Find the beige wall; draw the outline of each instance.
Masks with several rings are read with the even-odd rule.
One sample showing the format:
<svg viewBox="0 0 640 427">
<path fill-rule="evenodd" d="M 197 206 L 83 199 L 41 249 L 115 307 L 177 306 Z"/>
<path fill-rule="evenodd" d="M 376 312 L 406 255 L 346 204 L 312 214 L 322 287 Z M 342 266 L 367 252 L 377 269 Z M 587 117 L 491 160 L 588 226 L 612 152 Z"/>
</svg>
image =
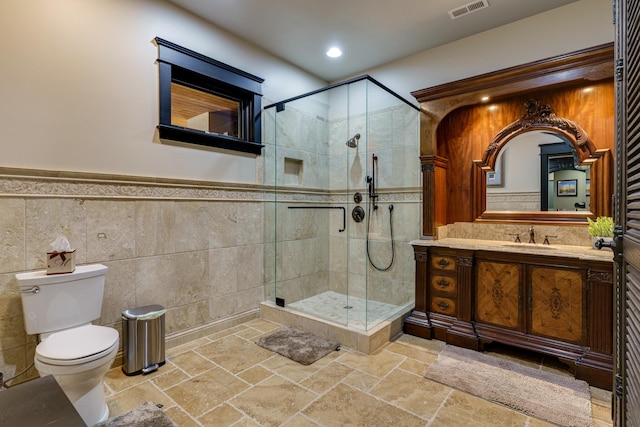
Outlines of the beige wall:
<svg viewBox="0 0 640 427">
<path fill-rule="evenodd" d="M 278 100 L 320 87 L 325 83 L 162 0 L 55 0 L 7 0 L 0 3 L 0 41 L 3 58 L 0 74 L 0 93 L 3 98 L 0 125 L 3 134 L 0 149 L 0 166 L 13 167 L 246 183 L 253 184 L 258 180 L 256 170 L 261 170 L 255 156 L 223 153 L 161 144 L 155 130 L 158 123 L 158 83 L 157 48 L 152 41 L 157 36 L 264 78 L 263 93 L 265 98 Z"/>
</svg>

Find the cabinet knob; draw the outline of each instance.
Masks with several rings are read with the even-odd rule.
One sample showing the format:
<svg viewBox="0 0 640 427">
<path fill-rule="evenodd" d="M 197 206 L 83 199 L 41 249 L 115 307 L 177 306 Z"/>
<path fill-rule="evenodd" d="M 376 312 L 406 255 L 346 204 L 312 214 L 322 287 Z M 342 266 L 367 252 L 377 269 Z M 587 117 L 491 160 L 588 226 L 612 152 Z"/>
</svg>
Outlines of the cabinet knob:
<svg viewBox="0 0 640 427">
<path fill-rule="evenodd" d="M 442 267 L 445 267 L 449 265 L 449 261 L 443 258 L 441 258 L 438 262 L 437 264 Z"/>
<path fill-rule="evenodd" d="M 436 282 L 439 287 L 444 288 L 448 287 L 449 286 L 449 282 L 447 280 L 441 279 Z"/>
<path fill-rule="evenodd" d="M 449 304 L 443 301 L 439 301 L 437 304 L 439 308 L 441 308 L 443 310 L 447 309 L 449 306 Z"/>
</svg>

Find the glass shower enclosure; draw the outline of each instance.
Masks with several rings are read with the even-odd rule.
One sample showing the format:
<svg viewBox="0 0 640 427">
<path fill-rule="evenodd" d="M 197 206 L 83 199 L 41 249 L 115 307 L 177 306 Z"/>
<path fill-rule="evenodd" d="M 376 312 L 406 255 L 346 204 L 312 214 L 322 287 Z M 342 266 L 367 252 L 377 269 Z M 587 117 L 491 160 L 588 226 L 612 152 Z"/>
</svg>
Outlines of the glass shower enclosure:
<svg viewBox="0 0 640 427">
<path fill-rule="evenodd" d="M 356 78 L 267 106 L 263 110 L 265 157 L 264 175 L 265 195 L 265 267 L 266 301 L 356 330 L 367 330 L 413 306 L 414 296 L 413 253 L 408 241 L 419 235 L 420 215 L 419 109 L 367 75 Z"/>
</svg>

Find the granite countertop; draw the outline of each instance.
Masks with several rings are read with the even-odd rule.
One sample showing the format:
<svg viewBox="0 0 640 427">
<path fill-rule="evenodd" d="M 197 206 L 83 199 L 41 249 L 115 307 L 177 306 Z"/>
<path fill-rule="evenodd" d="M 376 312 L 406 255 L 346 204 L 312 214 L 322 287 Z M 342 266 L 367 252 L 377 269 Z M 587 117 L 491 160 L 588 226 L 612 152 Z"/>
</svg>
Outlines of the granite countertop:
<svg viewBox="0 0 640 427">
<path fill-rule="evenodd" d="M 522 243 L 516 243 L 509 241 L 502 241 L 458 238 L 446 238 L 438 240 L 414 240 L 410 242 L 411 245 L 420 246 L 446 247 L 458 249 L 475 250 L 485 250 L 497 252 L 523 253 L 556 257 L 566 257 L 587 260 L 606 261 L 608 260 L 613 261 L 613 252 L 608 249 L 597 250 L 589 246 L 549 245 Z"/>
</svg>

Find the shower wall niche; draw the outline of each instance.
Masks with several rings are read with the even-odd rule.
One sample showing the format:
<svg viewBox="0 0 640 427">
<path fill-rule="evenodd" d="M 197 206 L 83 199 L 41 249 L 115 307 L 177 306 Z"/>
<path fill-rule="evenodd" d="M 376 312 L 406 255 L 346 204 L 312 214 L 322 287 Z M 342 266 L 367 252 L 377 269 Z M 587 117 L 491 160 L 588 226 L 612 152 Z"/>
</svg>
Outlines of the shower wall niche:
<svg viewBox="0 0 640 427">
<path fill-rule="evenodd" d="M 265 154 L 264 183 L 267 190 L 265 206 L 265 275 L 267 301 L 354 329 L 367 330 L 412 306 L 414 299 L 414 278 L 413 255 L 409 241 L 420 233 L 419 109 L 368 76 L 354 79 L 267 106 L 263 111 Z M 357 223 L 351 213 L 358 205 L 365 218 Z M 385 267 L 383 272 L 375 269 L 369 259 L 376 265 Z M 376 194 L 369 194 L 374 185 Z"/>
</svg>

